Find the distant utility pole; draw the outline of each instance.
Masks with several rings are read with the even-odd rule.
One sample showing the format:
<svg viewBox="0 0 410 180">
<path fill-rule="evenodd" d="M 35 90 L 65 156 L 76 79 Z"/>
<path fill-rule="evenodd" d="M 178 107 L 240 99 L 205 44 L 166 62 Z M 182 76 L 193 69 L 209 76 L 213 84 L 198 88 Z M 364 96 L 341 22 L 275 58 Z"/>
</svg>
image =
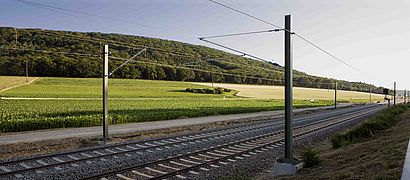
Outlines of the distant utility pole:
<svg viewBox="0 0 410 180">
<path fill-rule="evenodd" d="M 334 91 L 335 89 L 334 94 L 334 107 L 336 110 L 337 106 L 337 82 L 335 82 L 334 86 L 335 84 L 335 88 Z"/>
<path fill-rule="evenodd" d="M 26 77 L 26 82 L 28 82 L 28 75 L 29 77 L 28 70 L 28 62 L 26 59 L 25 64 L 26 69 L 25 67 Z"/>
<path fill-rule="evenodd" d="M 18 46 L 18 32 L 16 27 L 14 27 L 15 35 L 15 40 L 14 49 L 16 50 Z M 28 63 L 26 59 L 25 64 L 25 68 L 26 78 L 26 82 L 28 82 Z"/>
<path fill-rule="evenodd" d="M 211 70 L 211 75 L 212 87 L 214 87 L 214 74 L 212 68 Z"/>
<path fill-rule="evenodd" d="M 104 45 L 103 50 L 103 92 L 103 141 L 106 142 L 108 138 L 108 79 L 109 75 L 108 62 L 109 51 L 108 50 L 108 45 Z"/>
<path fill-rule="evenodd" d="M 404 103 L 406 103 L 406 88 L 404 91 Z"/>
<path fill-rule="evenodd" d="M 15 49 L 17 49 L 18 43 L 18 34 L 16 26 L 14 29 L 15 31 Z"/>
<path fill-rule="evenodd" d="M 372 89 L 370 89 L 369 92 L 370 95 L 369 100 L 371 104 L 372 101 Z"/>
<path fill-rule="evenodd" d="M 293 159 L 292 152 L 292 146 L 293 136 L 292 129 L 293 131 L 292 124 L 292 117 L 293 109 L 292 111 L 293 101 L 293 94 L 292 90 L 293 86 L 292 67 L 292 42 L 291 37 L 292 39 L 291 26 L 291 15 L 286 15 L 285 18 L 285 31 L 284 35 L 285 57 L 285 158 L 284 160 L 289 162 L 290 163 L 295 163 Z"/>
<path fill-rule="evenodd" d="M 396 103 L 396 82 L 394 82 L 394 86 L 393 99 L 393 104 L 395 107 Z"/>
</svg>

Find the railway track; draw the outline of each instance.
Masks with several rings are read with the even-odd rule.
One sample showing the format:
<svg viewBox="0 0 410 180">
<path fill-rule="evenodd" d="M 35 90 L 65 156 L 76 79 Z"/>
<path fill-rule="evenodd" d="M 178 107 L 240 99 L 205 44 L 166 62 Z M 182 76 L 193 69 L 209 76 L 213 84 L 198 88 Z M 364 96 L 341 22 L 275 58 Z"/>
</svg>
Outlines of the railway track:
<svg viewBox="0 0 410 180">
<path fill-rule="evenodd" d="M 138 179 L 164 179 L 173 177 L 181 179 L 188 179 L 184 174 L 187 173 L 195 175 L 199 175 L 201 171 L 209 171 L 213 168 L 219 168 L 219 166 L 245 159 L 248 157 L 267 151 L 270 149 L 277 148 L 284 144 L 284 138 L 280 136 L 283 132 L 282 130 L 277 132 L 267 134 L 230 143 L 220 145 L 193 152 L 139 165 L 122 169 L 86 177 L 81 179 L 123 179 L 127 180 Z M 303 125 L 294 128 L 295 132 L 294 137 L 296 141 L 308 135 L 340 124 L 349 122 L 358 118 L 363 117 L 378 111 L 380 109 L 371 109 L 373 110 L 347 115 L 341 118 L 335 118 L 332 122 L 326 121 L 316 122 Z"/>
<path fill-rule="evenodd" d="M 277 121 L 264 121 L 243 125 L 200 133 L 195 133 L 159 139 L 155 139 L 143 141 L 125 143 L 93 148 L 70 152 L 28 158 L 4 162 L 0 163 L 0 178 L 23 178 L 30 177 L 31 173 L 41 174 L 50 169 L 60 170 L 70 168 L 78 168 L 80 163 L 84 163 L 89 164 L 107 161 L 112 158 L 116 159 L 119 156 L 133 156 L 145 153 L 151 153 L 155 151 L 167 150 L 181 146 L 187 146 L 208 141 L 216 141 L 231 136 L 235 136 L 239 135 L 247 137 L 256 138 L 260 136 L 266 136 L 266 134 L 257 135 L 249 135 L 259 131 L 272 129 L 277 135 L 281 134 L 279 128 L 284 124 L 281 122 L 277 122 L 279 118 L 273 118 Z M 380 109 L 380 106 L 364 106 L 358 108 L 333 111 L 325 113 L 321 113 L 301 116 L 295 119 L 296 130 L 302 128 L 330 122 L 353 114 L 358 110 L 361 111 L 376 110 Z"/>
</svg>

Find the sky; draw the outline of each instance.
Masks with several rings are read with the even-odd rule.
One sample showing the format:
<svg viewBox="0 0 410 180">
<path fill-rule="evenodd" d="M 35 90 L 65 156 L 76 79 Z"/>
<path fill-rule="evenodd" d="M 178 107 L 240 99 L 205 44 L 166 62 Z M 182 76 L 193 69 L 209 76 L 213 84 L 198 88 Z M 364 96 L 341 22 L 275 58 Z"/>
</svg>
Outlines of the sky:
<svg viewBox="0 0 410 180">
<path fill-rule="evenodd" d="M 398 89 L 410 89 L 409 73 L 410 67 L 410 1 L 400 0 L 382 1 L 378 0 L 253 0 L 216 0 L 216 1 L 245 12 L 279 26 L 284 27 L 284 16 L 288 14 L 292 15 L 292 30 L 354 67 L 353 69 L 334 59 L 297 37 L 293 36 L 293 68 L 309 74 L 352 81 L 358 81 L 391 88 L 396 80 Z M 201 41 L 197 37 L 244 32 L 274 29 L 271 25 L 266 24 L 233 11 L 206 0 L 84 0 L 80 1 L 64 0 L 24 0 L 86 13 L 90 15 L 47 8 L 43 8 L 14 0 L 0 0 L 0 26 L 91 32 L 118 33 L 167 39 L 219 48 Z M 274 62 L 284 65 L 283 32 L 275 32 L 252 35 L 213 39 L 215 41 Z"/>
</svg>

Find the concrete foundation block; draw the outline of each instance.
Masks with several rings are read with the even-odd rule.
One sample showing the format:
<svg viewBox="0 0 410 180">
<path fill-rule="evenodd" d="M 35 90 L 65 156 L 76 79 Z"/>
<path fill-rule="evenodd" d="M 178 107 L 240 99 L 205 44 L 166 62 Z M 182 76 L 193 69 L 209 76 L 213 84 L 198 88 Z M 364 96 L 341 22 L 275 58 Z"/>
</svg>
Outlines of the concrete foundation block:
<svg viewBox="0 0 410 180">
<path fill-rule="evenodd" d="M 301 169 L 303 168 L 303 163 L 299 163 L 295 164 L 279 162 L 277 161 L 274 166 L 274 173 L 275 177 L 277 176 L 281 176 L 294 175 Z"/>
</svg>

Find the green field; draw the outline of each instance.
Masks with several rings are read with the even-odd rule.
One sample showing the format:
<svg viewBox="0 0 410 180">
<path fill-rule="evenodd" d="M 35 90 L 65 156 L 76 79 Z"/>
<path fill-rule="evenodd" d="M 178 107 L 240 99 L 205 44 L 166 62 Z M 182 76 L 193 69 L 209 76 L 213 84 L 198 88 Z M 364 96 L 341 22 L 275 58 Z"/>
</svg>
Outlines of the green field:
<svg viewBox="0 0 410 180">
<path fill-rule="evenodd" d="M 231 93 L 215 95 L 207 94 L 199 94 L 184 92 L 185 88 L 202 88 L 207 87 L 184 82 L 112 79 L 109 82 L 109 119 L 111 124 L 150 121 L 180 118 L 210 115 L 240 113 L 283 109 L 284 100 L 275 100 L 247 98 L 240 98 Z M 101 125 L 101 113 L 102 109 L 101 96 L 101 79 L 63 78 L 42 78 L 31 84 L 6 91 L 0 93 L 0 96 L 4 98 L 0 100 L 0 132 L 12 132 L 53 128 L 76 127 L 81 127 Z M 332 101 L 316 101 L 296 100 L 294 104 L 296 108 L 331 105 Z"/>
<path fill-rule="evenodd" d="M 101 98 L 102 86 L 102 79 L 88 78 L 41 78 L 41 80 L 27 86 L 24 86 L 0 93 L 0 97 L 25 97 L 48 98 Z M 189 93 L 182 92 L 187 88 L 203 88 L 206 86 L 197 85 L 186 82 L 162 81 L 139 80 L 125 79 L 109 79 L 109 98 L 158 98 L 203 97 L 222 98 L 224 95 L 208 95 Z M 227 97 L 233 97 L 228 95 Z"/>
</svg>

